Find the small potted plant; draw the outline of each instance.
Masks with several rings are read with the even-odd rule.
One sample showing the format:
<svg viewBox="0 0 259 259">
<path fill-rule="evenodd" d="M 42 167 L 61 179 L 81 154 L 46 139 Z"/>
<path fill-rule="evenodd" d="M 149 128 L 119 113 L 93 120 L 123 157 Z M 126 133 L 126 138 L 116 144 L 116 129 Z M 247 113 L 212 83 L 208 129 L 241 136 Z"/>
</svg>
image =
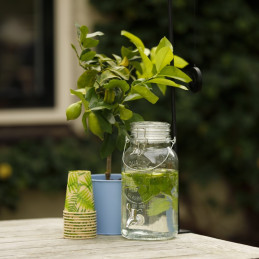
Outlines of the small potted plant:
<svg viewBox="0 0 259 259">
<path fill-rule="evenodd" d="M 72 43 L 72 48 L 74 49 L 80 65 L 84 71 L 78 79 L 76 90 L 70 89 L 71 94 L 77 96 L 79 100 L 68 107 L 66 111 L 67 120 L 74 120 L 81 117 L 83 127 L 86 132 L 90 131 L 102 141 L 100 156 L 107 159 L 105 177 L 103 176 L 102 182 L 112 183 L 119 182 L 118 178 L 115 174 L 115 181 L 109 181 L 112 177 L 112 154 L 115 149 L 123 150 L 125 139 L 128 133 L 130 123 L 143 120 L 141 115 L 133 112 L 130 107 L 133 102 L 139 99 L 145 99 L 150 103 L 155 104 L 159 98 L 153 91 L 154 84 L 158 86 L 162 94 L 165 94 L 166 86 L 170 86 L 188 90 L 184 84 L 191 82 L 191 78 L 179 69 L 185 67 L 188 63 L 181 58 L 173 54 L 173 48 L 169 40 L 165 37 L 161 39 L 158 45 L 150 50 L 146 48 L 141 40 L 136 36 L 126 31 L 122 31 L 120 34 L 126 37 L 133 43 L 133 47 L 121 47 L 121 56 L 115 55 L 108 57 L 93 50 L 99 43 L 98 37 L 104 34 L 100 32 L 89 33 L 88 27 L 76 25 L 77 29 L 77 36 L 80 49 L 78 50 Z M 116 225 L 117 231 L 109 231 L 109 234 L 120 234 L 120 185 L 119 191 L 114 193 L 115 197 L 111 197 L 112 191 L 107 190 L 107 195 L 102 193 L 102 203 L 101 207 L 108 207 L 104 217 L 98 211 L 98 201 L 95 194 L 95 202 L 97 213 L 97 225 L 102 226 L 103 223 L 98 222 L 98 216 L 105 219 L 109 226 Z M 117 199 L 119 208 L 113 209 L 112 206 L 116 204 L 115 199 Z M 108 216 L 113 210 L 119 215 L 115 216 Z M 174 66 L 169 65 L 174 58 Z M 95 183 L 92 176 L 94 188 L 95 193 Z M 101 234 L 105 232 L 96 230 Z M 102 185 L 101 189 L 107 189 Z M 115 220 L 114 224 L 110 221 Z"/>
</svg>

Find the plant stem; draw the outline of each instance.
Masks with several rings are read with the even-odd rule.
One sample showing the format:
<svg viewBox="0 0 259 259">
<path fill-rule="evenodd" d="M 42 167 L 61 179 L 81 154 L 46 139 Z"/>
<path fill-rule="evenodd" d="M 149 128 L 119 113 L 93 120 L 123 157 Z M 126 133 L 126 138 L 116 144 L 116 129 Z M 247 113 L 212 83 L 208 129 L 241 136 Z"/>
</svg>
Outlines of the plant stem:
<svg viewBox="0 0 259 259">
<path fill-rule="evenodd" d="M 106 180 L 110 180 L 111 170 L 112 156 L 113 155 L 109 155 L 107 158 L 106 163 L 106 170 L 105 174 L 106 176 Z"/>
</svg>

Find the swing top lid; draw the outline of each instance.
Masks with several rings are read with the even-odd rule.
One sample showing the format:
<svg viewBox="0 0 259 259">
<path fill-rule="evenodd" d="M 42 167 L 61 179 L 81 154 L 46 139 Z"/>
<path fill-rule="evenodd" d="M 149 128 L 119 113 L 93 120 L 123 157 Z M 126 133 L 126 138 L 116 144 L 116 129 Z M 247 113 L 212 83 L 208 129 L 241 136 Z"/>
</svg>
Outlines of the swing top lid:
<svg viewBox="0 0 259 259">
<path fill-rule="evenodd" d="M 171 141 L 170 132 L 170 124 L 166 122 L 150 121 L 142 121 L 138 122 L 135 122 L 131 123 L 131 138 L 134 140 L 143 142 L 169 142 Z"/>
</svg>

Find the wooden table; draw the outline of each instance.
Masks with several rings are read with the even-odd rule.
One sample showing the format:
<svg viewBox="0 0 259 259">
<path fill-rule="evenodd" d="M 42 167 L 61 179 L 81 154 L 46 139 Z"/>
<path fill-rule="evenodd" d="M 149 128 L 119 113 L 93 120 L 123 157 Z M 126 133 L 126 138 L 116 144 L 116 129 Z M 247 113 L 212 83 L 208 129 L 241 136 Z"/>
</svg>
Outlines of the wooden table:
<svg viewBox="0 0 259 259">
<path fill-rule="evenodd" d="M 99 236 L 95 239 L 81 240 L 72 240 L 63 238 L 63 218 L 46 218 L 44 219 L 12 220 L 8 221 L 0 221 L 0 258 L 71 258 L 75 259 L 82 258 L 142 258 L 210 258 L 259 258 L 259 248 L 239 244 L 199 235 L 190 233 L 180 234 L 176 239 L 164 241 L 135 241 L 127 240 L 119 236 Z"/>
</svg>

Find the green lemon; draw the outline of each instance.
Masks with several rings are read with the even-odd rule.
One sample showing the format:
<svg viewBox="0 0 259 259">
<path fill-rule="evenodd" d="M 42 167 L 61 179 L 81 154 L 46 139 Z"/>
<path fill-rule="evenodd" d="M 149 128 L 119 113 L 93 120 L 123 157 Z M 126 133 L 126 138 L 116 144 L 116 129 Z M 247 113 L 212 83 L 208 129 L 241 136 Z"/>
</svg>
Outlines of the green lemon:
<svg viewBox="0 0 259 259">
<path fill-rule="evenodd" d="M 95 113 L 91 112 L 89 115 L 88 119 L 89 127 L 92 133 L 99 137 L 102 141 L 104 137 L 104 132 L 98 119 L 97 115 Z"/>
<path fill-rule="evenodd" d="M 112 104 L 114 102 L 115 96 L 115 91 L 112 89 L 106 89 L 105 91 L 104 102 L 109 103 L 107 104 Z"/>
<path fill-rule="evenodd" d="M 68 108 L 67 107 L 66 114 L 67 120 L 73 120 L 79 117 L 81 113 L 82 103 L 82 101 L 79 101 L 79 102 L 71 104 Z"/>
<path fill-rule="evenodd" d="M 120 119 L 121 118 L 123 120 L 128 120 L 132 117 L 133 113 L 132 111 L 124 107 L 126 106 L 119 104 Z"/>
</svg>

